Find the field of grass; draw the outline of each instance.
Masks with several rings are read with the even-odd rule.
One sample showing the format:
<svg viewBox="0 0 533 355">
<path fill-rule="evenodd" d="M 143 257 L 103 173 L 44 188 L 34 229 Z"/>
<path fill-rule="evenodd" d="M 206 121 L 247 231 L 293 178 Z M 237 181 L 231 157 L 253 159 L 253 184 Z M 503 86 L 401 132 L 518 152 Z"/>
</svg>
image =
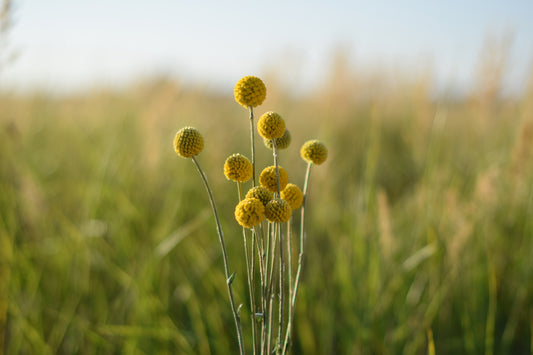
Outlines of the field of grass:
<svg viewBox="0 0 533 355">
<path fill-rule="evenodd" d="M 294 182 L 302 186 L 305 164 L 298 155 L 302 142 L 317 137 L 329 147 L 329 160 L 312 171 L 308 204 L 305 266 L 296 311 L 294 354 L 425 354 L 433 345 L 437 354 L 533 354 L 533 86 L 519 98 L 501 99 L 490 86 L 482 86 L 462 100 L 429 95 L 430 80 L 423 77 L 395 82 L 333 74 L 320 90 L 301 97 L 284 90 L 275 78 L 263 77 L 268 88 L 267 99 L 257 112 L 275 110 L 283 115 L 292 135 L 292 149 L 280 152 L 280 160 Z M 159 79 L 114 91 L 94 91 L 76 95 L 58 96 L 44 94 L 0 94 L 0 343 L 7 354 L 228 354 L 237 352 L 234 324 L 228 301 L 219 246 L 207 196 L 192 162 L 175 155 L 171 142 L 177 129 L 191 124 L 201 131 L 207 143 L 199 158 L 212 185 L 227 241 L 231 268 L 238 273 L 234 284 L 237 302 L 243 304 L 243 319 L 249 315 L 241 230 L 232 217 L 237 196 L 234 184 L 224 179 L 224 158 L 237 151 L 250 156 L 247 112 L 232 100 L 231 89 L 222 94 Z M 270 151 L 258 144 L 257 159 L 264 166 L 270 159 Z M 244 332 L 249 348 L 249 325 L 245 321 Z"/>
</svg>

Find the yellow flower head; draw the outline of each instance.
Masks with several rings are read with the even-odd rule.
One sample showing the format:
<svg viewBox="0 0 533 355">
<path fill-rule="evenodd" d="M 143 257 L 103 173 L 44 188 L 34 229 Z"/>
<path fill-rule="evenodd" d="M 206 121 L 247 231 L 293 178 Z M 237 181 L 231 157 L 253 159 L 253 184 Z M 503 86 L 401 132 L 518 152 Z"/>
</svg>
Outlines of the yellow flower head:
<svg viewBox="0 0 533 355">
<path fill-rule="evenodd" d="M 294 184 L 290 183 L 281 191 L 280 197 L 284 200 L 288 202 L 292 210 L 294 210 L 300 207 L 303 201 L 303 194 L 299 187 Z"/>
<path fill-rule="evenodd" d="M 292 210 L 288 202 L 282 199 L 272 199 L 265 207 L 265 215 L 267 219 L 271 222 L 286 222 L 291 218 Z"/>
<path fill-rule="evenodd" d="M 242 155 L 237 153 L 232 155 L 226 159 L 224 166 L 224 173 L 227 179 L 240 182 L 246 182 L 252 177 L 253 173 L 253 167 L 250 161 L 246 157 Z"/>
<path fill-rule="evenodd" d="M 194 156 L 200 153 L 204 146 L 204 142 L 203 138 L 197 129 L 190 127 L 185 127 L 178 131 L 175 137 L 173 142 L 176 153 L 180 156 L 185 158 L 189 158 Z"/>
<path fill-rule="evenodd" d="M 278 113 L 270 111 L 263 114 L 260 118 L 257 125 L 259 134 L 266 139 L 273 139 L 277 138 L 282 137 L 285 130 L 285 123 L 282 117 Z"/>
<path fill-rule="evenodd" d="M 249 190 L 246 195 L 246 198 L 254 198 L 258 199 L 265 205 L 271 200 L 273 199 L 273 193 L 264 187 L 262 186 L 256 186 Z"/>
<path fill-rule="evenodd" d="M 263 204 L 260 200 L 253 198 L 247 198 L 243 200 L 236 206 L 234 214 L 237 221 L 240 225 L 246 228 L 251 228 L 259 224 L 264 218 L 265 208 Z"/>
<path fill-rule="evenodd" d="M 261 185 L 267 189 L 272 192 L 277 192 L 278 190 L 276 171 L 275 166 L 271 166 L 264 169 L 261 173 L 259 179 Z M 279 171 L 280 189 L 283 190 L 288 182 L 288 175 L 284 169 L 279 165 Z"/>
<path fill-rule="evenodd" d="M 328 151 L 324 144 L 317 140 L 310 140 L 305 142 L 300 151 L 302 157 L 306 162 L 311 163 L 318 165 L 322 164 L 326 160 L 328 155 Z"/>
<path fill-rule="evenodd" d="M 245 108 L 258 106 L 265 100 L 266 96 L 266 89 L 265 85 L 262 80 L 257 77 L 253 76 L 245 76 L 239 80 L 235 86 L 234 91 L 234 96 L 236 101 Z"/>
<path fill-rule="evenodd" d="M 277 149 L 284 149 L 288 148 L 291 142 L 291 136 L 290 131 L 286 129 L 282 136 L 278 138 L 275 138 L 276 145 Z M 268 139 L 264 138 L 264 142 L 266 146 L 270 149 L 273 149 L 273 139 Z"/>
</svg>

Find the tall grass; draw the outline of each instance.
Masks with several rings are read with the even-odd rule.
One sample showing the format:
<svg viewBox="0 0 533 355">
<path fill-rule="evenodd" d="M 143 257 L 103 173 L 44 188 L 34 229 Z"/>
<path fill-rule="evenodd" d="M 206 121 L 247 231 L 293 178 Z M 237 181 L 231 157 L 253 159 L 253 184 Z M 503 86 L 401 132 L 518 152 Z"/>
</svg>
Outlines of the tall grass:
<svg viewBox="0 0 533 355">
<path fill-rule="evenodd" d="M 432 99 L 429 80 L 403 80 L 393 87 L 375 77 L 333 75 L 322 89 L 305 97 L 291 97 L 288 92 L 269 93 L 263 109 L 275 106 L 289 124 L 296 147 L 319 130 L 331 153 L 325 165 L 314 172 L 311 198 L 316 201 L 307 212 L 306 266 L 299 291 L 293 335 L 294 353 L 395 353 L 418 354 L 434 348 L 435 353 L 498 354 L 532 353 L 533 309 L 533 88 L 518 98 L 481 100 L 481 89 L 463 100 Z M 229 140 L 225 133 L 231 126 L 231 137 L 247 137 L 247 122 L 229 93 L 216 93 L 158 79 L 121 91 L 96 91 L 77 96 L 25 95 L 1 94 L 0 101 L 0 311 L 7 304 L 4 330 L 6 354 L 182 353 L 225 354 L 235 350 L 233 319 L 228 307 L 218 243 L 214 237 L 206 197 L 187 161 L 177 159 L 171 145 L 176 126 L 194 125 L 208 138 L 202 162 L 217 196 L 231 265 L 243 265 L 241 231 L 233 219 L 234 190 L 227 187 L 222 168 L 226 157 L 236 151 L 246 151 L 249 142 Z M 279 152 L 296 181 L 302 181 L 305 167 L 297 154 L 289 155 Z M 247 305 L 246 269 L 241 269 L 233 284 L 237 302 Z M 257 151 L 257 161 L 270 159 L 266 150 Z"/>
</svg>

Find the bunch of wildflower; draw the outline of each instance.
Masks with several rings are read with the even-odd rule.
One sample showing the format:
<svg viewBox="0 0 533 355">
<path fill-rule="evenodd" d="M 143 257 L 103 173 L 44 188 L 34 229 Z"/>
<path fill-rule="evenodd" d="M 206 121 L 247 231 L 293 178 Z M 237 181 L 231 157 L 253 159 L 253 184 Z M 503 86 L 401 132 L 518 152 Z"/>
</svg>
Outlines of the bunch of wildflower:
<svg viewBox="0 0 533 355">
<path fill-rule="evenodd" d="M 273 353 L 286 354 L 290 346 L 295 312 L 294 312 L 300 281 L 304 252 L 305 205 L 311 166 L 323 164 L 329 154 L 324 144 L 317 140 L 308 140 L 300 149 L 301 158 L 308 164 L 302 191 L 295 183 L 289 183 L 288 173 L 279 163 L 279 150 L 290 148 L 291 136 L 284 120 L 279 113 L 272 111 L 265 112 L 257 121 L 257 132 L 263 139 L 265 146 L 272 150 L 273 165 L 267 164 L 259 176 L 259 185 L 256 180 L 255 143 L 255 136 L 253 108 L 262 104 L 266 97 L 266 88 L 262 80 L 254 76 L 246 76 L 238 81 L 234 89 L 235 101 L 250 111 L 251 142 L 251 161 L 240 153 L 229 155 L 224 164 L 224 174 L 227 179 L 237 183 L 238 199 L 235 205 L 234 216 L 236 223 L 242 227 L 249 296 L 249 308 L 251 324 L 252 345 L 253 353 L 265 355 Z M 204 147 L 204 139 L 196 128 L 186 127 L 177 132 L 174 142 L 174 148 L 179 157 L 190 158 L 195 163 L 206 188 L 213 211 L 224 262 L 224 272 L 241 355 L 246 352 L 243 336 L 240 311 L 236 306 L 232 286 L 235 276 L 230 271 L 224 237 L 213 196 L 205 175 L 196 157 Z M 299 256 L 297 263 L 293 262 L 292 239 L 292 214 L 300 207 Z M 242 184 L 249 184 L 251 179 L 251 184 L 243 199 Z M 287 251 L 283 240 L 287 241 Z"/>
</svg>

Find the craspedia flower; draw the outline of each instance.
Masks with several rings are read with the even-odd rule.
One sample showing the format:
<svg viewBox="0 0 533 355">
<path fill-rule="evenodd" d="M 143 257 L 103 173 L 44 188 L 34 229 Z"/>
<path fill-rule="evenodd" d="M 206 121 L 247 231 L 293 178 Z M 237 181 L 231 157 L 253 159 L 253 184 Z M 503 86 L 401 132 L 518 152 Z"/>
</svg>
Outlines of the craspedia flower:
<svg viewBox="0 0 533 355">
<path fill-rule="evenodd" d="M 278 113 L 270 111 L 263 114 L 260 118 L 257 125 L 258 131 L 261 136 L 266 139 L 273 139 L 277 138 L 282 137 L 285 130 L 285 123 L 282 117 Z"/>
<path fill-rule="evenodd" d="M 249 159 L 242 155 L 237 153 L 232 155 L 226 159 L 224 166 L 224 173 L 227 179 L 239 182 L 246 182 L 252 177 L 253 173 L 253 167 Z"/>
<path fill-rule="evenodd" d="M 251 188 L 247 193 L 245 197 L 246 198 L 254 198 L 258 199 L 265 205 L 271 200 L 273 199 L 273 193 L 264 187 L 262 186 L 258 186 Z"/>
<path fill-rule="evenodd" d="M 292 210 L 288 202 L 282 199 L 272 199 L 265 207 L 265 215 L 267 219 L 271 222 L 286 222 L 291 218 Z"/>
<path fill-rule="evenodd" d="M 292 210 L 294 210 L 300 207 L 303 201 L 303 194 L 299 187 L 294 184 L 290 183 L 281 191 L 280 196 L 282 199 L 288 202 Z"/>
<path fill-rule="evenodd" d="M 203 138 L 197 129 L 192 127 L 184 127 L 176 133 L 173 144 L 174 144 L 174 148 L 177 154 L 182 157 L 187 158 L 193 157 L 201 152 L 204 146 L 204 142 Z"/>
<path fill-rule="evenodd" d="M 272 192 L 277 192 L 278 188 L 276 172 L 275 166 L 271 166 L 264 169 L 261 173 L 259 179 L 261 185 L 267 189 Z M 284 169 L 280 166 L 278 167 L 279 171 L 280 191 L 284 189 L 288 182 L 288 175 Z"/>
<path fill-rule="evenodd" d="M 266 96 L 266 89 L 265 85 L 262 80 L 257 77 L 253 76 L 245 76 L 238 81 L 234 88 L 234 96 L 236 101 L 245 108 L 258 106 L 265 100 Z"/>
<path fill-rule="evenodd" d="M 247 198 L 243 200 L 236 206 L 234 214 L 237 221 L 240 225 L 246 228 L 251 228 L 259 224 L 264 218 L 265 208 L 263 204 L 260 200 L 253 198 Z"/>
<path fill-rule="evenodd" d="M 305 142 L 300 151 L 302 157 L 306 162 L 311 163 L 318 165 L 322 164 L 327 158 L 328 154 L 327 149 L 323 143 L 317 140 L 310 140 Z"/>
<path fill-rule="evenodd" d="M 274 139 L 275 140 L 277 149 L 284 149 L 288 148 L 291 142 L 291 136 L 290 131 L 286 129 L 282 136 Z M 264 143 L 269 149 L 273 149 L 273 143 L 273 139 L 268 139 L 264 138 Z"/>
</svg>

